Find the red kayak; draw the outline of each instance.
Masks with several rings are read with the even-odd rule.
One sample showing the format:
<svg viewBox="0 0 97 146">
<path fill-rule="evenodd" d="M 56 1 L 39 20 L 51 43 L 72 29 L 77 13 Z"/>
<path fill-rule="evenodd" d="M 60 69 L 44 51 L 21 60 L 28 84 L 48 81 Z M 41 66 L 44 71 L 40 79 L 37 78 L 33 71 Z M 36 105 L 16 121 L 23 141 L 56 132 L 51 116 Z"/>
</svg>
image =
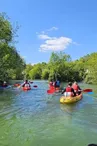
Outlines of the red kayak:
<svg viewBox="0 0 97 146">
<path fill-rule="evenodd" d="M 22 87 L 22 90 L 27 91 L 27 90 L 31 90 L 31 87 Z"/>
<path fill-rule="evenodd" d="M 55 90 L 57 92 L 61 91 L 60 90 L 60 87 L 56 87 Z"/>
<path fill-rule="evenodd" d="M 49 85 L 50 90 L 51 89 L 56 88 L 52 85 Z"/>
</svg>

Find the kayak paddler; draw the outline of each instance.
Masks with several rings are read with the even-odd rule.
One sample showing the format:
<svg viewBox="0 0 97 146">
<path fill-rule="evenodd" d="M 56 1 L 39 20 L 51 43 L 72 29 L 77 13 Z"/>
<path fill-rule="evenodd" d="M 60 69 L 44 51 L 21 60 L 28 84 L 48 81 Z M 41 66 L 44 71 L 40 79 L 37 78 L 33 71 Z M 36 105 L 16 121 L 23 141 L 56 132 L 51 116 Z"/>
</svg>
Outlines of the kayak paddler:
<svg viewBox="0 0 97 146">
<path fill-rule="evenodd" d="M 70 81 L 67 86 L 62 92 L 62 95 L 64 92 L 64 96 L 67 97 L 71 97 L 76 96 L 76 92 L 75 94 L 73 87 L 72 89 L 72 83 Z"/>
</svg>

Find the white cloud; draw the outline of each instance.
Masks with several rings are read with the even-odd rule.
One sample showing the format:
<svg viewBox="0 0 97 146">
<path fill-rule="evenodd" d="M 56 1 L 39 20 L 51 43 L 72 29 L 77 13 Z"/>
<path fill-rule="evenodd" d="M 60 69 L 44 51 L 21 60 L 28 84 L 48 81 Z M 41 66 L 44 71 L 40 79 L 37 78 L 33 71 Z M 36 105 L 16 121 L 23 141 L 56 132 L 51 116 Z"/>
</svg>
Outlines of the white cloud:
<svg viewBox="0 0 97 146">
<path fill-rule="evenodd" d="M 39 35 L 39 33 L 37 33 L 38 38 L 45 41 L 44 42 L 44 43 L 40 45 L 39 51 L 45 52 L 48 51 L 62 51 L 67 48 L 70 44 L 79 45 L 78 43 L 74 42 L 73 41 L 71 38 L 62 36 L 58 37 L 49 37 L 51 36 L 47 35 L 47 33 L 45 33 L 45 31 L 42 31 Z M 57 27 L 53 27 L 47 30 L 46 31 L 46 32 L 49 31 L 47 32 L 54 30 L 55 30 L 59 29 Z"/>
<path fill-rule="evenodd" d="M 45 30 L 47 31 L 42 31 L 40 35 L 37 31 L 36 33 L 40 39 L 47 40 L 45 39 L 50 39 L 52 38 L 47 35 L 46 36 L 46 32 L 53 31 L 54 30 L 58 30 L 58 28 L 56 27 L 52 27 L 52 28 Z"/>
<path fill-rule="evenodd" d="M 54 37 L 50 37 L 50 39 L 48 39 L 43 43 L 45 44 L 40 45 L 40 51 L 44 51 L 42 52 L 46 51 L 50 51 L 48 50 L 55 51 L 61 51 L 67 48 L 67 46 L 71 44 L 72 43 L 72 39 L 65 37 L 58 37 L 60 38 Z"/>
<path fill-rule="evenodd" d="M 44 40 L 49 39 L 50 39 L 52 38 L 45 34 L 41 34 L 37 36 L 39 37 L 39 38 Z"/>
<path fill-rule="evenodd" d="M 58 30 L 58 28 L 57 27 L 53 27 L 49 29 L 46 30 L 49 31 Z"/>
<path fill-rule="evenodd" d="M 49 29 L 44 30 L 46 31 L 41 31 L 42 36 L 43 34 L 46 35 L 44 34 L 54 30 L 58 30 L 58 28 L 54 26 L 55 27 L 53 27 Z M 38 31 L 37 33 L 36 31 L 36 35 L 39 35 Z"/>
</svg>

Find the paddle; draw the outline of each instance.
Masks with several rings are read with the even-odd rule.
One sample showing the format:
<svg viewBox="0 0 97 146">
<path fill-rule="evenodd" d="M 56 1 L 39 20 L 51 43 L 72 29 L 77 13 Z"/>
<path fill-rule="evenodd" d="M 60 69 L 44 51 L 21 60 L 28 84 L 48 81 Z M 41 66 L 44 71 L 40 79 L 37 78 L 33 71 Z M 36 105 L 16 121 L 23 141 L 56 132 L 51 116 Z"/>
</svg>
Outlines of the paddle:
<svg viewBox="0 0 97 146">
<path fill-rule="evenodd" d="M 36 88 L 39 86 L 35 85 L 32 87 Z M 18 88 L 23 87 L 21 85 L 16 88 Z"/>
<path fill-rule="evenodd" d="M 81 92 L 92 92 L 92 89 L 85 89 Z"/>
<path fill-rule="evenodd" d="M 39 86 L 35 85 L 32 87 L 36 88 Z"/>
<path fill-rule="evenodd" d="M 82 91 L 85 93 L 91 94 L 95 93 L 91 90 L 93 89 L 86 89 Z"/>
<path fill-rule="evenodd" d="M 51 90 L 47 90 L 48 95 L 49 94 L 53 94 L 55 91 L 55 89 L 53 87 Z M 92 89 L 85 89 L 81 91 L 83 92 L 87 92 L 91 93 L 92 91 Z"/>
<path fill-rule="evenodd" d="M 30 81 L 31 84 L 34 82 Z"/>
</svg>

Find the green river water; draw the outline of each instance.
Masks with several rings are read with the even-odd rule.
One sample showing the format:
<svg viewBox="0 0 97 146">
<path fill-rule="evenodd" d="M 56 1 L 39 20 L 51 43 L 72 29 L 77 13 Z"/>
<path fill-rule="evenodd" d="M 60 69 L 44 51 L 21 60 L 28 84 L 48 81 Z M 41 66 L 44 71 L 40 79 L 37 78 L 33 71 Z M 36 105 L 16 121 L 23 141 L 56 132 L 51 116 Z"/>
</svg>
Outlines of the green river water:
<svg viewBox="0 0 97 146">
<path fill-rule="evenodd" d="M 69 105 L 63 105 L 59 103 L 59 100 L 62 94 L 58 93 L 53 95 L 49 95 L 47 94 L 48 84 L 46 81 L 36 81 L 31 85 L 38 85 L 38 87 L 26 92 L 16 88 L 12 88 L 1 90 L 0 91 L 0 146 L 86 146 L 90 143 L 97 143 L 97 86 L 84 84 L 80 84 L 81 88 L 84 89 L 88 88 L 92 88 L 94 92 L 93 94 L 86 94 L 88 93 L 83 94 L 83 99 L 75 104 Z"/>
</svg>

